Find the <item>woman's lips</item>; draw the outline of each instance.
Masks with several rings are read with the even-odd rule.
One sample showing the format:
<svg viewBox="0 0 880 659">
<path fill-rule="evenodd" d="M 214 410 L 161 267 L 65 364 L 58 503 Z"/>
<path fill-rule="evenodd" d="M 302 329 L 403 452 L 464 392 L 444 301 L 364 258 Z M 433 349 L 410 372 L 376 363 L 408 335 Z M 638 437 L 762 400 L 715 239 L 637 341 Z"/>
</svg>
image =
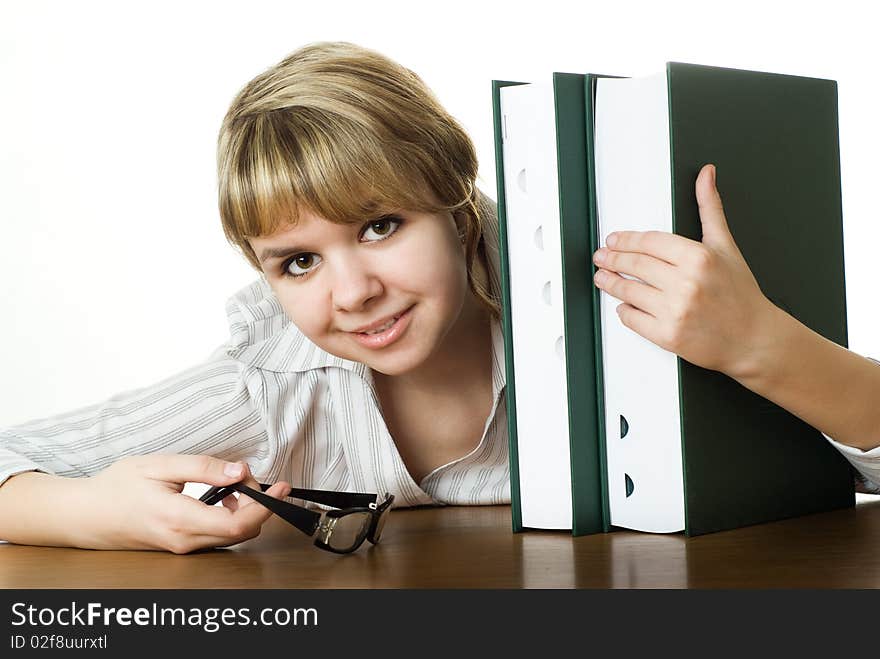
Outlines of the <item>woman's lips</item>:
<svg viewBox="0 0 880 659">
<path fill-rule="evenodd" d="M 380 349 L 392 344 L 398 340 L 404 333 L 409 325 L 411 319 L 413 306 L 411 307 L 398 317 L 396 321 L 389 327 L 381 332 L 373 334 L 368 334 L 357 332 L 351 334 L 360 345 L 372 349 Z"/>
</svg>

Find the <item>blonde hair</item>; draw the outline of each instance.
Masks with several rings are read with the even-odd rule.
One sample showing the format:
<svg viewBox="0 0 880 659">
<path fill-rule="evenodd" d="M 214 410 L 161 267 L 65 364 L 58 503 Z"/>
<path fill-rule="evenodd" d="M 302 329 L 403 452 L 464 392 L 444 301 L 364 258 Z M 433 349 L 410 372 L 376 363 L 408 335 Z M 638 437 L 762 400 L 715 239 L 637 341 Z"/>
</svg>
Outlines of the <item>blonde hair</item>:
<svg viewBox="0 0 880 659">
<path fill-rule="evenodd" d="M 464 237 L 469 288 L 497 318 L 500 313 L 499 301 L 473 269 L 478 255 L 484 266 L 488 263 L 484 233 L 492 224 L 475 183 L 477 172 L 476 152 L 470 138 L 416 74 L 375 51 L 345 42 L 322 42 L 304 46 L 252 80 L 235 97 L 223 121 L 218 140 L 219 209 L 226 239 L 241 252 L 256 270 L 262 270 L 248 238 L 271 234 L 283 224 L 296 224 L 301 206 L 336 224 L 364 223 L 399 208 L 432 213 L 450 211 Z"/>
</svg>

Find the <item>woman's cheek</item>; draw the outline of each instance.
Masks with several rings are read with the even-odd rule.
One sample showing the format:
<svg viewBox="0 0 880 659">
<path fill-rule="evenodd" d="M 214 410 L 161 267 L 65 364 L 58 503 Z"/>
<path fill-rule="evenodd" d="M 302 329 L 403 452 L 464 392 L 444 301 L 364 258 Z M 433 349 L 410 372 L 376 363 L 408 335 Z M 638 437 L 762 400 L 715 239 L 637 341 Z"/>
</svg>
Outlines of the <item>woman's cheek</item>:
<svg viewBox="0 0 880 659">
<path fill-rule="evenodd" d="M 467 272 L 463 254 L 458 251 L 459 245 L 456 241 L 452 246 L 441 243 L 442 247 L 437 247 L 438 243 L 419 251 L 415 252 L 415 258 L 408 259 L 407 271 L 416 275 L 410 275 L 411 282 L 418 284 L 420 288 L 429 291 L 443 291 L 447 294 L 454 292 L 460 292 L 467 287 Z"/>
<path fill-rule="evenodd" d="M 308 338 L 314 342 L 319 339 L 320 328 L 327 326 L 327 320 L 326 311 L 320 308 L 317 300 L 309 296 L 297 296 L 296 298 L 288 297 L 279 300 L 286 314 L 293 324 Z"/>
</svg>

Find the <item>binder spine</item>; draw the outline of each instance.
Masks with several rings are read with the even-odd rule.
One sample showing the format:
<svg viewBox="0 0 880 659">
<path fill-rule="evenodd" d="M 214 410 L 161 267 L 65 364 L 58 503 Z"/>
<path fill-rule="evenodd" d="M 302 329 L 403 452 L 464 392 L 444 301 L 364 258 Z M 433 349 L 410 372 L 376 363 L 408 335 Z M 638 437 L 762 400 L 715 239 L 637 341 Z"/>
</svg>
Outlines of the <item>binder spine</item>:
<svg viewBox="0 0 880 659">
<path fill-rule="evenodd" d="M 502 322 L 504 331 L 505 349 L 506 391 L 506 408 L 508 419 L 508 431 L 510 471 L 511 512 L 513 533 L 523 531 L 519 479 L 519 455 L 517 439 L 515 369 L 511 339 L 512 335 L 509 264 L 506 247 L 507 243 L 507 221 L 505 201 L 505 176 L 503 162 L 503 119 L 500 103 L 500 90 L 507 86 L 525 84 L 520 82 L 494 80 L 492 84 L 492 91 L 497 197 L 497 208 L 499 232 L 499 246 L 500 276 L 502 292 Z"/>
</svg>

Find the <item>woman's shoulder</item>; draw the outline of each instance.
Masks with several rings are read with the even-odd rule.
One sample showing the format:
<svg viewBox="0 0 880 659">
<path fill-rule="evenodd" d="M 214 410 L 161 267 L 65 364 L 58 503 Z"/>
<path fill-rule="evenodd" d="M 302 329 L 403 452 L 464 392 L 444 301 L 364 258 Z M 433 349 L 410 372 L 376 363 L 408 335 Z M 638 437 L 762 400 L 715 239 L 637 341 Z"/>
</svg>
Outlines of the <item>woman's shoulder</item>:
<svg viewBox="0 0 880 659">
<path fill-rule="evenodd" d="M 256 344 L 285 331 L 290 322 L 273 292 L 264 278 L 260 277 L 237 291 L 226 300 L 226 313 L 229 326 L 232 345 L 239 349 Z"/>
<path fill-rule="evenodd" d="M 353 370 L 362 369 L 363 365 L 339 358 L 321 349 L 307 338 L 290 320 L 265 278 L 261 277 L 237 291 L 226 300 L 226 312 L 230 336 L 225 350 L 228 355 L 253 367 L 274 372 L 293 373 L 329 367 L 339 367 Z"/>
</svg>

